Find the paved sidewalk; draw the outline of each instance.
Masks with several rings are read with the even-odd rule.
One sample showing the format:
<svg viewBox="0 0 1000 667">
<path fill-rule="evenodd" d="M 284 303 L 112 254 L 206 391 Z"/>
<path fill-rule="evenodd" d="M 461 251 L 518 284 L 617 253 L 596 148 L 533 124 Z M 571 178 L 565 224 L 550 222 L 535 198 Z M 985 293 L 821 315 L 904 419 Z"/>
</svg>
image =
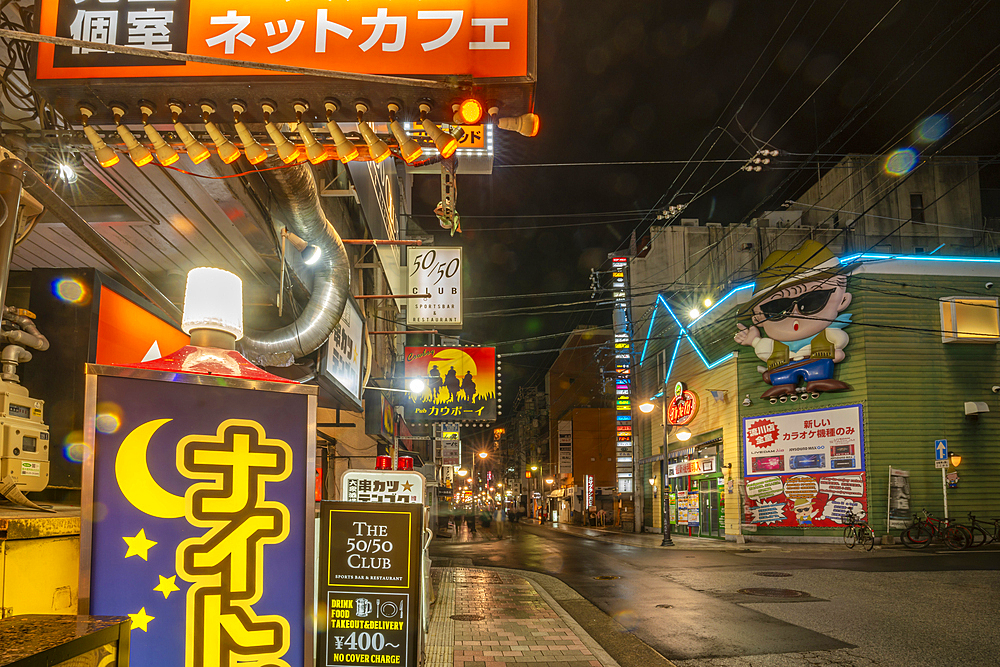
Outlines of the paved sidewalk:
<svg viewBox="0 0 1000 667">
<path fill-rule="evenodd" d="M 507 667 L 511 664 L 530 663 L 532 667 L 620 667 L 617 663 L 579 626 L 549 593 L 539 585 L 510 571 L 467 567 L 432 568 L 436 597 L 431 615 L 426 652 L 426 667 Z"/>
</svg>

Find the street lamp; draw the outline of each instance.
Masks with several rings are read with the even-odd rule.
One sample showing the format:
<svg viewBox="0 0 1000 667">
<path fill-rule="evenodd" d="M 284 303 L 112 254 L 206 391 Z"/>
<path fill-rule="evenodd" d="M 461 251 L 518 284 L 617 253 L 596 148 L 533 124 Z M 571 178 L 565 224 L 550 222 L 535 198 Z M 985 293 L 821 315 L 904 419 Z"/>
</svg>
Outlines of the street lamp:
<svg viewBox="0 0 1000 667">
<path fill-rule="evenodd" d="M 472 472 L 471 479 L 473 482 L 473 489 L 475 489 L 475 455 L 472 459 Z M 478 454 L 479 458 L 484 460 L 488 457 L 488 452 L 484 451 L 480 451 Z"/>
</svg>

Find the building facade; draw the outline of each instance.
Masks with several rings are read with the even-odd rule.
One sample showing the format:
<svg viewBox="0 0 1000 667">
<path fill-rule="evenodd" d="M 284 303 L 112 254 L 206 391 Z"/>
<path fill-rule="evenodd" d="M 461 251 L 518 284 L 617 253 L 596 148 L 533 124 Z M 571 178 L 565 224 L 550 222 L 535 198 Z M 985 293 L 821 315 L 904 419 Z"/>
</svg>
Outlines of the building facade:
<svg viewBox="0 0 1000 667">
<path fill-rule="evenodd" d="M 553 482 L 548 492 L 551 508 L 561 520 L 580 521 L 591 505 L 612 513 L 615 494 L 617 423 L 614 404 L 612 333 L 609 329 L 580 328 L 570 335 L 546 376 L 546 386 L 549 397 L 548 446 L 547 459 L 542 470 Z"/>
<path fill-rule="evenodd" d="M 709 312 L 689 322 L 665 299 L 659 299 L 652 340 L 640 359 L 640 390 L 663 406 L 678 381 L 699 397 L 700 407 L 686 427 L 692 436 L 686 442 L 675 439 L 679 428 L 668 423 L 665 436 L 658 411 L 640 417 L 639 444 L 645 502 L 655 503 L 649 479 L 662 478 L 665 464 L 669 481 L 670 513 L 675 529 L 687 534 L 742 539 L 812 540 L 839 539 L 846 511 L 864 516 L 879 536 L 898 534 L 922 507 L 939 516 L 965 517 L 968 512 L 990 517 L 1000 510 L 998 486 L 1000 420 L 993 415 L 1000 407 L 994 387 L 998 386 L 1000 327 L 995 284 L 1000 284 L 1000 258 L 895 256 L 875 253 L 839 258 L 838 269 L 848 276 L 845 290 L 850 296 L 842 329 L 847 339 L 833 365 L 832 384 L 807 392 L 805 377 L 787 394 L 777 394 L 779 367 L 771 365 L 770 385 L 757 347 L 737 343 L 741 314 L 753 307 L 761 285 L 738 286 Z M 644 528 L 659 529 L 655 511 L 644 513 Z M 722 531 L 713 532 L 716 502 Z M 698 492 L 696 530 L 690 520 Z M 942 455 L 942 448 L 960 458 Z M 666 462 L 660 455 L 666 443 Z"/>
</svg>

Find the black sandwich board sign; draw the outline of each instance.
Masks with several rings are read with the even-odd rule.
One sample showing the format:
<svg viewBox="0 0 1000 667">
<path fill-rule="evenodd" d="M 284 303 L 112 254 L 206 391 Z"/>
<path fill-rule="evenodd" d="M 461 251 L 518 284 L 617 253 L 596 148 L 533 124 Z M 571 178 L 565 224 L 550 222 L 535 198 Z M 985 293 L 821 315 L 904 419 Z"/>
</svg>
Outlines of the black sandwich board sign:
<svg viewBox="0 0 1000 667">
<path fill-rule="evenodd" d="M 417 503 L 383 503 L 327 501 L 321 503 L 320 532 L 318 642 L 317 667 L 355 667 L 359 665 L 401 665 L 405 667 L 417 667 L 421 601 L 421 537 L 424 507 Z"/>
</svg>

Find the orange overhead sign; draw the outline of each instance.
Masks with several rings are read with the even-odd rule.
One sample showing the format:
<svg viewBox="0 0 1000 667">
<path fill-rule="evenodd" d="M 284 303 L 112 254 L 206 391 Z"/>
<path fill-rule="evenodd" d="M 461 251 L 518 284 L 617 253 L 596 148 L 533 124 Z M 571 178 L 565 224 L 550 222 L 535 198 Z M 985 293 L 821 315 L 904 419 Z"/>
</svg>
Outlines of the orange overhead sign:
<svg viewBox="0 0 1000 667">
<path fill-rule="evenodd" d="M 116 365 L 134 364 L 168 355 L 188 344 L 190 337 L 167 322 L 103 285 L 100 292 L 97 345 L 95 362 L 99 364 Z"/>
<path fill-rule="evenodd" d="M 229 4 L 208 0 L 40 0 L 40 33 L 85 41 L 261 63 L 300 66 L 354 73 L 435 76 L 459 75 L 474 78 L 527 77 L 535 38 L 531 0 L 301 0 L 278 2 L 271 0 L 245 0 Z M 98 50 L 40 44 L 36 78 L 53 79 L 272 75 L 276 73 L 214 64 L 170 61 Z"/>
</svg>

